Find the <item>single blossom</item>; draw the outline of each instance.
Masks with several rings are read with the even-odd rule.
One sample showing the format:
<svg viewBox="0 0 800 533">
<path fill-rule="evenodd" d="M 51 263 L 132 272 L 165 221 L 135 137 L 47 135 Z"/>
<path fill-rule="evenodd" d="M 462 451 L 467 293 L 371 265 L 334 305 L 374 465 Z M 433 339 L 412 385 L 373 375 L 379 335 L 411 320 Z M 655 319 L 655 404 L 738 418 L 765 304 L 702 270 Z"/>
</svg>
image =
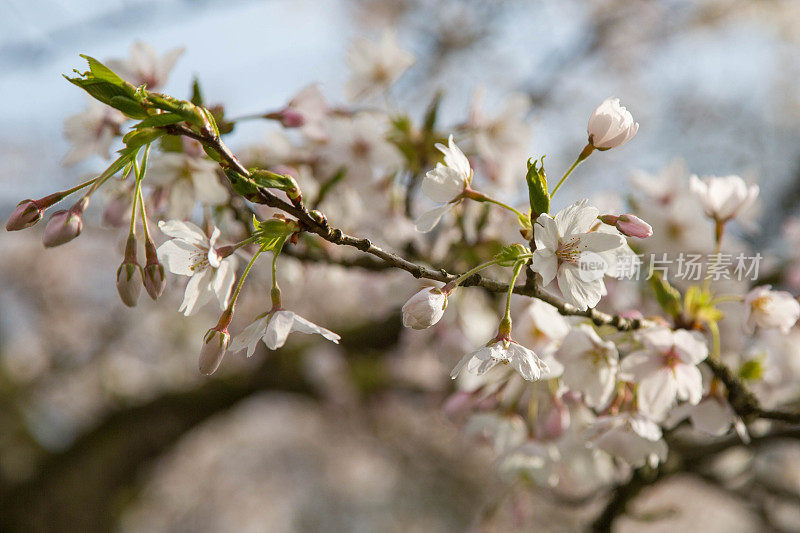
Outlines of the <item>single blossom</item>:
<svg viewBox="0 0 800 533">
<path fill-rule="evenodd" d="M 625 107 L 621 106 L 618 98 L 609 98 L 599 105 L 592 114 L 589 120 L 587 130 L 590 145 L 599 150 L 606 150 L 620 146 L 626 143 L 637 133 L 639 125 L 633 119 L 632 115 Z"/>
<path fill-rule="evenodd" d="M 386 89 L 410 67 L 415 61 L 415 57 L 401 47 L 394 32 L 390 30 L 385 30 L 378 44 L 366 39 L 358 39 L 348 48 L 347 62 L 352 72 L 346 90 L 349 99 L 353 100 L 367 96 Z"/>
<path fill-rule="evenodd" d="M 299 128 L 303 135 L 312 141 L 323 141 L 327 139 L 325 127 L 325 121 L 331 111 L 322 94 L 318 85 L 314 84 L 304 88 L 294 96 L 284 108 L 277 112 L 268 114 L 268 118 L 278 119 L 285 128 Z"/>
<path fill-rule="evenodd" d="M 403 323 L 405 327 L 416 329 L 425 329 L 432 326 L 438 322 L 442 317 L 447 304 L 447 294 L 439 288 L 434 287 L 430 287 L 421 290 L 411 297 L 402 307 Z"/>
<path fill-rule="evenodd" d="M 705 213 L 719 223 L 724 223 L 736 217 L 743 211 L 753 204 L 759 192 L 759 186 L 753 185 L 748 187 L 742 178 L 734 175 L 719 177 L 712 176 L 701 179 L 693 174 L 690 178 L 690 190 L 702 203 Z"/>
<path fill-rule="evenodd" d="M 558 287 L 567 301 L 582 310 L 595 306 L 606 293 L 606 289 L 603 277 L 613 267 L 603 255 L 624 246 L 624 238 L 619 235 L 598 231 L 590 231 L 598 215 L 598 210 L 594 207 L 586 205 L 587 200 L 581 200 L 563 209 L 553 217 L 548 214 L 540 214 L 534 226 L 534 236 L 536 247 L 533 255 L 532 268 L 542 276 L 543 283 L 547 285 L 557 277 Z"/>
<path fill-rule="evenodd" d="M 455 143 L 452 135 L 450 134 L 447 146 L 438 143 L 434 146 L 444 154 L 444 164 L 438 162 L 434 169 L 427 172 L 422 182 L 421 188 L 423 193 L 436 203 L 443 204 L 424 213 L 417 219 L 416 226 L 417 230 L 424 233 L 432 230 L 438 223 L 442 216 L 456 205 L 469 185 L 472 178 L 472 169 L 466 156 Z"/>
<path fill-rule="evenodd" d="M 290 311 L 280 309 L 276 309 L 265 314 L 249 325 L 238 335 L 233 340 L 230 348 L 232 352 L 237 352 L 247 348 L 247 357 L 251 357 L 255 352 L 259 339 L 271 350 L 276 350 L 284 345 L 290 333 L 294 331 L 307 334 L 317 334 L 337 344 L 341 337 L 337 334 L 310 321 Z"/>
<path fill-rule="evenodd" d="M 530 346 L 539 353 L 549 353 L 555 350 L 564 337 L 570 332 L 570 326 L 566 319 L 561 315 L 555 307 L 539 299 L 532 299 L 528 305 L 515 322 L 516 326 L 515 330 L 523 344 Z"/>
<path fill-rule="evenodd" d="M 725 434 L 733 427 L 745 443 L 749 442 L 749 436 L 743 421 L 735 412 L 726 400 L 712 394 L 704 397 L 697 405 L 685 404 L 680 405 L 673 409 L 663 424 L 670 429 L 688 417 L 694 429 L 713 436 L 721 436 Z"/>
<path fill-rule="evenodd" d="M 500 454 L 510 452 L 524 443 L 527 439 L 529 431 L 524 419 L 519 414 L 499 414 L 487 412 L 472 415 L 466 424 L 465 433 L 470 437 L 481 437 L 491 443 L 495 453 Z"/>
<path fill-rule="evenodd" d="M 64 135 L 71 146 L 70 150 L 64 158 L 64 165 L 73 165 L 92 155 L 98 155 L 106 159 L 110 158 L 110 149 L 115 137 L 121 134 L 122 127 L 127 119 L 121 112 L 92 99 L 87 110 L 67 117 L 64 122 Z"/>
<path fill-rule="evenodd" d="M 151 159 L 147 171 L 147 181 L 154 186 L 168 193 L 168 202 L 167 217 L 175 219 L 184 219 L 190 216 L 197 201 L 207 205 L 218 205 L 226 202 L 229 197 L 229 191 L 220 182 L 218 175 L 218 167 L 216 163 L 198 154 L 169 152 L 159 154 Z"/>
<path fill-rule="evenodd" d="M 582 324 L 574 328 L 570 332 L 564 339 L 556 355 L 558 359 L 564 366 L 562 380 L 565 386 L 572 390 L 581 392 L 587 405 L 594 408 L 601 409 L 606 407 L 613 393 L 616 382 L 619 366 L 619 357 L 617 349 L 614 343 L 610 341 L 603 341 L 591 326 Z"/>
<path fill-rule="evenodd" d="M 636 216 L 631 214 L 615 215 L 608 214 L 599 216 L 599 219 L 606 224 L 613 226 L 623 234 L 630 237 L 645 238 L 652 236 L 653 232 L 652 228 L 648 223 Z"/>
<path fill-rule="evenodd" d="M 499 363 L 511 365 L 525 380 L 532 381 L 541 379 L 543 375 L 549 373 L 549 367 L 537 354 L 514 341 L 506 338 L 496 338 L 485 346 L 464 356 L 452 371 L 450 375 L 454 380 L 465 366 L 469 373 L 483 375 Z"/>
<path fill-rule="evenodd" d="M 182 47 L 171 49 L 159 57 L 156 51 L 146 43 L 138 41 L 131 45 L 129 57 L 123 60 L 115 59 L 107 61 L 107 65 L 124 79 L 135 86 L 146 84 L 148 89 L 153 90 L 160 88 L 165 84 L 175 64 L 184 51 Z"/>
<path fill-rule="evenodd" d="M 699 403 L 702 396 L 702 377 L 697 365 L 708 356 L 708 348 L 701 334 L 684 330 L 672 331 L 665 328 L 657 328 L 640 334 L 645 348 L 631 353 L 622 360 L 621 369 L 626 376 L 637 383 L 637 398 L 640 411 L 656 420 L 662 420 L 677 400 L 684 400 L 693 405 Z"/>
<path fill-rule="evenodd" d="M 220 235 L 220 229 L 213 227 L 210 237 L 194 224 L 175 220 L 159 222 L 160 231 L 173 238 L 158 247 L 158 256 L 171 273 L 190 277 L 180 309 L 187 316 L 194 314 L 214 297 L 218 300 L 221 310 L 227 307 L 234 282 L 236 261 L 233 255 L 223 258 L 215 248 L 216 242 Z"/>
<path fill-rule="evenodd" d="M 747 316 L 745 327 L 748 333 L 753 333 L 756 326 L 766 329 L 778 329 L 784 334 L 788 333 L 800 317 L 800 303 L 790 293 L 783 291 L 772 291 L 770 285 L 764 285 L 753 289 L 745 296 L 744 300 Z"/>
<path fill-rule="evenodd" d="M 591 442 L 600 449 L 627 462 L 634 467 L 638 467 L 648 464 L 653 467 L 666 460 L 668 449 L 666 444 L 662 439 L 662 430 L 655 422 L 640 414 L 624 413 L 619 415 L 599 417 L 589 431 L 588 436 Z"/>
</svg>

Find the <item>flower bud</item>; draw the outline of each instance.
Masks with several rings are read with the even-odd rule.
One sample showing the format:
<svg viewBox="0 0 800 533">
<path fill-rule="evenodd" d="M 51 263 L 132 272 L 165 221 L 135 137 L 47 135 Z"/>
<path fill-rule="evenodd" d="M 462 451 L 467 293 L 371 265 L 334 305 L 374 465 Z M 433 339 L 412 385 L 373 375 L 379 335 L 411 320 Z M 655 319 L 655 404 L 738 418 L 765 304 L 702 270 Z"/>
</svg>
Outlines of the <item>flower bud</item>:
<svg viewBox="0 0 800 533">
<path fill-rule="evenodd" d="M 37 223 L 42 217 L 43 211 L 36 201 L 32 200 L 24 200 L 18 204 L 16 208 L 8 220 L 6 226 L 7 231 L 18 231 L 29 227 Z"/>
<path fill-rule="evenodd" d="M 118 269 L 117 274 L 116 284 L 119 295 L 124 304 L 129 307 L 136 306 L 141 289 L 141 269 L 137 261 L 136 254 L 136 238 L 132 233 L 128 238 L 123 262 Z"/>
<path fill-rule="evenodd" d="M 625 214 L 617 216 L 608 214 L 597 217 L 606 224 L 614 226 L 623 234 L 630 237 L 647 238 L 653 235 L 652 227 L 646 222 L 634 215 L 630 214 Z"/>
<path fill-rule="evenodd" d="M 447 295 L 440 288 L 426 288 L 421 290 L 410 298 L 402 307 L 403 323 L 405 327 L 409 327 L 415 329 L 424 329 L 430 327 L 438 322 L 442 318 L 447 302 Z"/>
<path fill-rule="evenodd" d="M 165 269 L 158 259 L 157 253 L 153 242 L 148 240 L 145 245 L 146 259 L 146 264 L 143 271 L 144 286 L 149 296 L 154 300 L 162 295 L 166 285 Z"/>
<path fill-rule="evenodd" d="M 199 369 L 202 374 L 207 375 L 212 375 L 219 367 L 230 342 L 230 336 L 227 329 L 227 325 L 222 326 L 218 325 L 213 328 L 208 330 L 204 338 L 199 360 Z"/>
<path fill-rule="evenodd" d="M 637 133 L 639 124 L 634 122 L 631 114 L 625 107 L 621 106 L 618 98 L 609 98 L 599 105 L 592 114 L 589 120 L 587 130 L 589 141 L 589 145 L 598 150 L 606 150 L 623 145 Z"/>
<path fill-rule="evenodd" d="M 53 213 L 44 231 L 43 238 L 44 247 L 55 247 L 66 243 L 74 239 L 81 233 L 83 225 L 82 215 L 88 203 L 88 198 L 85 197 L 80 200 L 68 210 L 61 210 Z"/>
</svg>

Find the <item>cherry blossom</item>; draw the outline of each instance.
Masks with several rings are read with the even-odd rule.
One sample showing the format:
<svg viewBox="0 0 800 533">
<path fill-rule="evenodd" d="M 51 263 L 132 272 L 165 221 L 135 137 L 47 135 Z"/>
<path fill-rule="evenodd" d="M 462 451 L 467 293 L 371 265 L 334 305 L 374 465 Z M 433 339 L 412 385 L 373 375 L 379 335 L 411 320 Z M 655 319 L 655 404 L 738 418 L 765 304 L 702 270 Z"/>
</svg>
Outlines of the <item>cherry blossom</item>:
<svg viewBox="0 0 800 533">
<path fill-rule="evenodd" d="M 229 192 L 219 181 L 217 164 L 211 160 L 184 153 L 168 152 L 154 156 L 149 166 L 147 174 L 147 180 L 150 184 L 168 191 L 168 198 L 167 217 L 174 219 L 184 219 L 190 216 L 197 201 L 207 205 L 217 205 L 225 202 L 229 196 Z"/>
<path fill-rule="evenodd" d="M 619 457 L 635 468 L 648 464 L 653 467 L 666 459 L 668 451 L 667 445 L 662 439 L 662 430 L 655 422 L 640 414 L 627 412 L 617 415 L 599 417 L 592 428 L 588 432 L 587 436 L 594 445 L 615 457 Z"/>
<path fill-rule="evenodd" d="M 614 390 L 619 366 L 617 349 L 613 342 L 602 340 L 591 326 L 583 324 L 573 328 L 564 339 L 557 353 L 557 357 L 564 367 L 562 381 L 569 389 L 582 392 L 585 403 L 589 406 L 600 409 L 604 408 L 608 403 Z"/>
<path fill-rule="evenodd" d="M 98 155 L 107 160 L 110 156 L 110 150 L 116 136 L 120 134 L 123 125 L 127 119 L 123 114 L 116 110 L 100 103 L 95 100 L 90 100 L 88 110 L 69 116 L 64 121 L 64 136 L 71 145 L 71 149 L 64 158 L 64 165 L 73 165 L 93 155 Z"/>
<path fill-rule="evenodd" d="M 158 248 L 158 255 L 169 271 L 175 274 L 189 277 L 183 301 L 179 310 L 188 316 L 194 314 L 214 297 L 218 300 L 221 309 L 226 309 L 234 283 L 236 260 L 234 256 L 222 257 L 215 248 L 216 242 L 222 232 L 213 226 L 210 238 L 198 227 L 190 222 L 172 220 L 158 222 L 161 231 L 172 238 Z"/>
<path fill-rule="evenodd" d="M 251 357 L 255 352 L 259 339 L 271 350 L 275 350 L 283 346 L 291 332 L 297 332 L 309 334 L 317 334 L 337 344 L 341 337 L 337 334 L 310 321 L 290 311 L 278 309 L 264 314 L 258 318 L 233 339 L 230 348 L 231 352 L 237 352 L 247 348 L 247 357 Z"/>
<path fill-rule="evenodd" d="M 696 405 L 702 397 L 702 377 L 697 365 L 708 356 L 708 348 L 700 333 L 683 330 L 672 331 L 665 328 L 658 328 L 641 333 L 640 337 L 645 348 L 629 354 L 622 360 L 621 370 L 638 384 L 637 389 L 638 406 L 641 411 L 656 420 L 662 420 L 677 400 L 683 400 Z"/>
<path fill-rule="evenodd" d="M 417 230 L 424 233 L 432 230 L 438 223 L 443 215 L 456 205 L 464 192 L 468 187 L 472 178 L 472 169 L 468 159 L 455 143 L 452 135 L 450 135 L 446 146 L 440 143 L 434 145 L 444 155 L 444 164 L 438 162 L 434 169 L 427 172 L 422 182 L 422 192 L 433 201 L 442 204 L 422 214 L 416 221 Z"/>
<path fill-rule="evenodd" d="M 738 176 L 733 175 L 722 177 L 711 176 L 700 179 L 694 174 L 690 179 L 690 188 L 693 194 L 701 201 L 706 215 L 720 223 L 724 223 L 736 217 L 740 213 L 752 205 L 759 193 L 758 185 L 747 186 L 743 179 Z"/>
<path fill-rule="evenodd" d="M 355 41 L 348 50 L 347 62 L 352 71 L 351 77 L 347 85 L 347 95 L 352 100 L 364 97 L 387 88 L 409 68 L 415 61 L 414 56 L 401 47 L 394 32 L 386 30 L 377 44 L 367 39 L 360 39 Z"/>
<path fill-rule="evenodd" d="M 156 51 L 147 43 L 137 41 L 130 48 L 129 57 L 123 60 L 111 60 L 107 62 L 108 66 L 115 70 L 122 78 L 136 86 L 144 84 L 151 90 L 160 88 L 165 84 L 175 64 L 184 51 L 183 47 L 173 48 L 159 57 Z"/>
<path fill-rule="evenodd" d="M 540 214 L 534 226 L 534 238 L 537 245 L 533 255 L 532 268 L 541 275 L 543 284 L 547 285 L 557 277 L 558 286 L 567 301 L 582 310 L 595 306 L 606 293 L 603 277 L 611 266 L 599 255 L 620 248 L 624 243 L 624 239 L 618 235 L 590 230 L 599 212 L 595 207 L 587 206 L 587 200 L 581 200 L 563 209 L 553 217 L 548 214 Z M 592 269 L 586 270 L 585 265 L 590 265 Z"/>
<path fill-rule="evenodd" d="M 435 287 L 422 289 L 410 298 L 402 307 L 403 321 L 404 326 L 416 329 L 425 329 L 437 323 L 441 318 L 447 305 L 447 294 L 440 289 Z"/>
<path fill-rule="evenodd" d="M 753 333 L 756 326 L 766 329 L 777 329 L 786 334 L 795 324 L 800 316 L 800 304 L 790 293 L 783 291 L 773 291 L 769 284 L 752 289 L 744 298 L 747 315 L 745 328 L 748 333 Z"/>
<path fill-rule="evenodd" d="M 465 366 L 469 373 L 482 375 L 499 363 L 510 364 L 525 380 L 532 381 L 541 379 L 543 375 L 549 372 L 547 364 L 537 354 L 512 340 L 500 339 L 495 339 L 485 346 L 464 356 L 452 371 L 450 375 L 454 380 Z"/>
<path fill-rule="evenodd" d="M 621 106 L 618 98 L 609 98 L 599 105 L 590 116 L 587 129 L 590 145 L 599 150 L 606 150 L 620 146 L 626 143 L 637 133 L 639 125 L 635 123 L 631 114 L 625 107 Z"/>
</svg>

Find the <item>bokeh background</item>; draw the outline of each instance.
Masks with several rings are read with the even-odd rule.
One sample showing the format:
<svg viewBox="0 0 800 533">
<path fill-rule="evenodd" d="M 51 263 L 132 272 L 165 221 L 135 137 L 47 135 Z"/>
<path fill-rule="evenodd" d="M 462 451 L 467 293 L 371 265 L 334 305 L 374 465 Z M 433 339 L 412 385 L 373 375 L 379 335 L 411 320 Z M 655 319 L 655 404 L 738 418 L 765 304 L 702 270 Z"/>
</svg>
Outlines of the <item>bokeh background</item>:
<svg viewBox="0 0 800 533">
<path fill-rule="evenodd" d="M 348 301 L 345 290 L 332 292 L 322 316 L 347 329 L 341 351 L 301 342 L 267 358 L 236 359 L 221 377 L 202 380 L 195 368 L 202 333 L 216 318 L 212 311 L 185 320 L 177 312 L 180 288 L 170 285 L 166 299 L 127 310 L 118 300 L 113 282 L 122 235 L 99 227 L 96 211 L 83 239 L 46 253 L 28 231 L 0 236 L 0 529 L 34 531 L 409 531 L 515 530 L 534 520 L 540 530 L 578 531 L 600 502 L 577 507 L 497 478 L 490 451 L 463 437 L 458 426 L 441 414 L 450 362 L 400 335 L 396 304 L 410 293 L 406 275 L 374 275 L 375 301 Z M 744 236 L 765 250 L 800 198 L 800 4 L 794 1 L 678 0 L 439 1 L 435 0 L 158 0 L 0 0 L 0 215 L 5 218 L 21 198 L 40 197 L 101 169 L 99 157 L 66 169 L 61 163 L 69 147 L 62 135 L 62 120 L 84 108 L 86 96 L 60 76 L 80 66 L 79 52 L 102 58 L 124 57 L 135 40 L 145 41 L 161 53 L 176 46 L 186 47 L 163 92 L 187 96 L 193 76 L 200 78 L 207 100 L 224 104 L 230 117 L 278 108 L 308 83 L 320 82 L 330 102 L 344 102 L 346 48 L 354 37 L 376 37 L 391 26 L 418 61 L 397 85 L 395 105 L 420 114 L 435 90 L 443 90 L 442 114 L 454 121 L 464 116 L 474 91 L 482 86 L 489 108 L 517 91 L 530 97 L 531 155 L 548 154 L 548 165 L 565 169 L 585 139 L 585 122 L 595 105 L 610 95 L 620 97 L 642 126 L 634 142 L 583 164 L 583 178 L 566 184 L 572 195 L 612 190 L 624 193 L 632 170 L 655 172 L 678 156 L 696 174 L 738 174 L 761 185 L 759 229 Z M 694 477 L 680 476 L 645 494 L 637 517 L 620 520 L 619 530 L 754 531 L 764 526 L 763 508 Z M 228 144 L 235 148 L 264 141 L 271 125 L 249 121 L 238 127 Z M 295 303 L 314 304 L 321 287 L 311 282 L 290 296 Z M 399 297 L 393 302 L 379 299 L 389 287 Z M 341 271 L 337 283 L 346 288 L 349 274 Z M 786 443 L 797 464 L 800 452 Z"/>
</svg>

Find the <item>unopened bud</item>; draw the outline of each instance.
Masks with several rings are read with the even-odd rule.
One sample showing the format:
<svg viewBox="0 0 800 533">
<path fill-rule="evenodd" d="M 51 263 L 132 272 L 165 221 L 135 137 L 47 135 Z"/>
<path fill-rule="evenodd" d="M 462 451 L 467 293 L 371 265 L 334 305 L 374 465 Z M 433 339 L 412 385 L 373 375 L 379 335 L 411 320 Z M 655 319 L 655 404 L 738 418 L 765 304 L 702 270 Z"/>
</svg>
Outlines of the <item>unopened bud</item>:
<svg viewBox="0 0 800 533">
<path fill-rule="evenodd" d="M 35 224 L 42 218 L 43 212 L 42 208 L 33 200 L 25 200 L 19 203 L 9 218 L 6 225 L 7 231 L 18 231 L 29 227 Z"/>
<path fill-rule="evenodd" d="M 116 284 L 119 295 L 122 301 L 126 306 L 131 307 L 136 306 L 142 286 L 141 279 L 141 269 L 136 258 L 136 240 L 135 236 L 131 234 L 128 238 L 124 259 L 117 272 Z"/>
<path fill-rule="evenodd" d="M 53 213 L 44 231 L 43 238 L 44 247 L 55 247 L 66 243 L 74 239 L 81 233 L 83 226 L 82 215 L 88 203 L 88 199 L 84 197 L 68 210 L 63 210 Z"/>
<path fill-rule="evenodd" d="M 288 108 L 283 109 L 283 110 L 266 114 L 265 117 L 270 119 L 277 120 L 286 128 L 295 128 L 302 127 L 305 123 L 305 117 L 300 112 Z"/>
<path fill-rule="evenodd" d="M 213 328 L 208 330 L 204 338 L 199 360 L 199 369 L 202 374 L 207 375 L 212 375 L 219 367 L 228 347 L 230 340 L 230 336 L 227 329 L 227 325 L 222 326 L 218 325 Z"/>
<path fill-rule="evenodd" d="M 159 261 L 155 247 L 152 241 L 148 241 L 145 246 L 146 258 L 146 264 L 143 271 L 143 277 L 145 289 L 150 297 L 155 300 L 162 295 L 166 285 L 165 269 Z"/>
<path fill-rule="evenodd" d="M 653 235 L 652 227 L 647 223 L 638 217 L 631 214 L 615 215 L 607 214 L 598 217 L 603 223 L 614 226 L 623 234 L 627 236 L 641 238 L 647 238 Z"/>
<path fill-rule="evenodd" d="M 405 327 L 416 329 L 425 329 L 432 326 L 438 322 L 442 317 L 447 304 L 447 294 L 438 288 L 426 288 L 421 290 L 411 297 L 402 307 L 403 323 Z"/>
</svg>

